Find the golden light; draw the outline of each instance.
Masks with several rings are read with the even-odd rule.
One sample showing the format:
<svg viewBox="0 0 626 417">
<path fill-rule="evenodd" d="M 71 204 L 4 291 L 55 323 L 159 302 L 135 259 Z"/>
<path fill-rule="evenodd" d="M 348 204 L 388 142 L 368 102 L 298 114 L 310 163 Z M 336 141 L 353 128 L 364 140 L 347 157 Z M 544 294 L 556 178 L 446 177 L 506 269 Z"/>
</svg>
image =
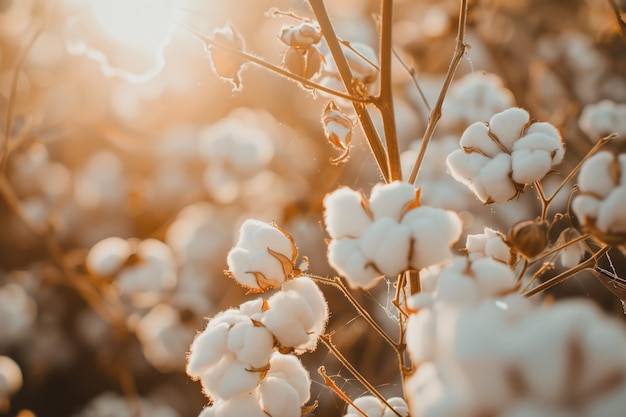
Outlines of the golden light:
<svg viewBox="0 0 626 417">
<path fill-rule="evenodd" d="M 92 13 L 103 34 L 115 42 L 123 43 L 129 46 L 141 49 L 152 49 L 157 48 L 171 35 L 171 31 L 174 24 L 180 0 L 89 0 Z"/>
<path fill-rule="evenodd" d="M 67 49 L 72 53 L 85 56 L 98 62 L 103 73 L 110 77 L 119 77 L 134 83 L 144 82 L 159 74 L 164 65 L 164 50 L 170 42 L 177 20 L 182 16 L 185 0 L 82 0 L 81 5 L 81 12 L 75 15 L 68 27 Z"/>
</svg>

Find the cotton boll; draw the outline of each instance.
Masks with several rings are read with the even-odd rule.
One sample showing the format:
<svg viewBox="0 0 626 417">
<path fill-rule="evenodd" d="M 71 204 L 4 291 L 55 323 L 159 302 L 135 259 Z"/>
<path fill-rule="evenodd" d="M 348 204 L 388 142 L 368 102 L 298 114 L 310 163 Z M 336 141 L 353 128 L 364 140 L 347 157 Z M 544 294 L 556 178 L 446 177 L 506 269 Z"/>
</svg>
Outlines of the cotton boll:
<svg viewBox="0 0 626 417">
<path fill-rule="evenodd" d="M 396 412 L 400 414 L 402 417 L 406 417 L 408 414 L 408 407 L 404 399 L 399 397 L 393 397 L 388 399 L 388 403 L 392 406 L 395 412 L 385 406 L 384 412 L 382 417 L 390 417 L 397 416 Z"/>
<path fill-rule="evenodd" d="M 285 417 L 298 416 L 301 412 L 298 394 L 294 388 L 290 386 L 288 382 L 283 379 L 270 376 L 266 376 L 260 384 L 259 391 L 261 397 L 263 410 L 273 417 Z"/>
<path fill-rule="evenodd" d="M 412 376 L 408 378 L 406 385 L 407 391 L 407 397 L 412 399 L 410 402 L 410 411 L 412 416 L 427 417 L 470 417 L 476 415 L 476 410 L 468 402 L 465 397 L 465 393 L 457 386 L 453 384 L 448 384 L 442 380 L 438 368 L 434 363 L 429 362 L 420 365 Z"/>
<path fill-rule="evenodd" d="M 228 274 L 241 285 L 255 292 L 261 292 L 271 288 L 277 288 L 289 277 L 294 268 L 293 264 L 297 256 L 297 248 L 291 236 L 271 224 L 248 218 L 242 225 L 237 243 L 228 254 L 227 261 L 229 268 Z"/>
<path fill-rule="evenodd" d="M 102 276 L 108 276 L 117 272 L 132 253 L 131 245 L 127 240 L 120 237 L 110 237 L 97 242 L 89 251 L 86 260 L 86 267 L 93 273 Z"/>
<path fill-rule="evenodd" d="M 479 150 L 482 155 L 492 158 L 501 153 L 502 153 L 502 148 L 497 143 L 493 141 L 489 135 L 489 130 L 488 126 L 481 122 L 475 122 L 464 131 L 460 139 L 460 145 L 466 152 L 470 152 L 474 149 Z"/>
<path fill-rule="evenodd" d="M 7 400 L 9 396 L 14 394 L 22 387 L 23 379 L 22 373 L 20 368 L 14 360 L 7 356 L 0 355 L 0 411 L 2 411 L 2 404 Z"/>
<path fill-rule="evenodd" d="M 309 343 L 302 347 L 308 350 L 314 348 L 318 337 L 322 334 L 326 326 L 329 316 L 328 305 L 321 290 L 315 282 L 310 278 L 306 276 L 301 276 L 282 285 L 282 291 L 295 291 L 301 296 L 303 300 L 310 308 L 313 315 L 314 321 L 307 332 L 309 336 Z"/>
<path fill-rule="evenodd" d="M 370 288 L 376 285 L 379 280 L 382 279 L 383 275 L 370 266 L 370 261 L 360 249 L 360 242 L 356 239 L 343 238 L 343 239 L 335 239 L 330 242 L 328 246 L 328 260 L 330 265 L 341 275 L 345 277 L 351 287 Z"/>
<path fill-rule="evenodd" d="M 270 369 L 267 374 L 267 377 L 274 377 L 283 379 L 295 390 L 298 396 L 300 405 L 303 405 L 310 400 L 310 392 L 311 380 L 308 372 L 304 367 L 301 362 L 296 356 L 289 354 L 283 354 L 275 352 L 270 359 Z"/>
<path fill-rule="evenodd" d="M 583 192 L 592 192 L 602 198 L 606 198 L 615 186 L 615 179 L 611 173 L 610 167 L 614 160 L 614 155 L 609 152 L 603 151 L 597 153 L 586 160 L 580 170 L 578 177 L 578 187 Z"/>
<path fill-rule="evenodd" d="M 186 368 L 187 374 L 195 380 L 200 378 L 208 369 L 216 364 L 226 352 L 228 336 L 229 324 L 225 323 L 214 324 L 210 323 L 208 327 L 202 332 L 198 334 L 191 345 Z"/>
<path fill-rule="evenodd" d="M 378 184 L 372 188 L 369 207 L 373 215 L 375 220 L 379 220 L 385 217 L 389 217 L 398 222 L 404 213 L 402 212 L 408 204 L 415 202 L 416 198 L 416 190 L 412 185 L 405 182 L 395 181 L 389 184 Z"/>
<path fill-rule="evenodd" d="M 593 104 L 589 104 L 584 107 L 578 122 L 580 128 L 594 141 L 612 133 L 616 133 L 621 137 L 626 136 L 626 103 L 619 104 L 606 99 Z"/>
<path fill-rule="evenodd" d="M 214 417 L 268 417 L 261 407 L 256 390 L 231 397 L 229 400 L 217 400 L 213 406 L 214 410 L 215 408 Z"/>
<path fill-rule="evenodd" d="M 407 349 L 413 362 L 418 364 L 435 360 L 436 354 L 436 313 L 431 308 L 425 308 L 414 314 L 410 315 L 408 320 L 406 337 Z"/>
<path fill-rule="evenodd" d="M 597 215 L 596 227 L 601 231 L 605 233 L 616 234 L 626 233 L 626 212 L 624 209 L 624 205 L 626 201 L 626 183 L 625 185 L 615 188 L 607 198 L 602 202 Z"/>
<path fill-rule="evenodd" d="M 512 163 L 510 154 L 501 153 L 486 164 L 474 181 L 474 191 L 479 198 L 484 202 L 488 202 L 492 201 L 496 203 L 502 203 L 512 199 L 519 193 L 510 176 Z"/>
<path fill-rule="evenodd" d="M 511 251 L 508 245 L 505 243 L 503 235 L 497 231 L 487 227 L 484 230 L 484 234 L 471 234 L 466 237 L 466 249 L 470 260 L 473 261 L 483 257 L 491 257 L 496 260 L 509 265 L 511 258 Z"/>
<path fill-rule="evenodd" d="M 372 220 L 366 211 L 363 206 L 363 195 L 346 187 L 342 187 L 324 197 L 324 219 L 327 231 L 333 240 L 343 237 L 351 237 L 356 238 L 362 235 Z"/>
<path fill-rule="evenodd" d="M 517 184 L 527 184 L 542 178 L 550 171 L 552 163 L 549 153 L 542 151 L 522 149 L 513 152 L 512 157 L 512 173 L 511 177 Z"/>
<path fill-rule="evenodd" d="M 239 361 L 249 364 L 253 368 L 260 368 L 266 365 L 273 350 L 274 341 L 273 336 L 265 327 L 254 324 L 251 320 L 240 322 L 231 327 L 228 333 L 227 347 L 230 352 L 234 353 Z"/>
<path fill-rule="evenodd" d="M 446 164 L 453 178 L 469 187 L 474 191 L 472 187 L 473 178 L 477 177 L 481 170 L 490 160 L 488 157 L 476 152 L 470 153 L 460 149 L 450 153 L 446 160 Z"/>
<path fill-rule="evenodd" d="M 374 263 L 376 269 L 387 276 L 392 277 L 407 269 L 409 260 L 411 243 L 411 229 L 405 225 L 398 224 L 396 221 L 389 217 L 383 217 L 372 224 L 365 232 L 359 240 L 360 245 L 366 257 Z"/>
<path fill-rule="evenodd" d="M 471 269 L 474 276 L 480 292 L 485 297 L 497 297 L 514 289 L 516 285 L 516 277 L 509 267 L 502 263 L 497 262 L 490 258 L 482 258 L 471 263 Z"/>
<path fill-rule="evenodd" d="M 530 119 L 529 113 L 525 109 L 513 107 L 503 111 L 492 116 L 489 122 L 489 128 L 493 135 L 495 135 L 503 146 L 509 151 L 511 151 L 514 143 L 519 139 L 523 129 Z"/>
<path fill-rule="evenodd" d="M 251 391 L 258 385 L 261 380 L 262 372 L 252 370 L 248 364 L 238 361 L 233 354 L 227 354 L 213 367 L 209 369 L 200 377 L 205 395 L 210 398 L 228 400 L 237 395 Z"/>
</svg>

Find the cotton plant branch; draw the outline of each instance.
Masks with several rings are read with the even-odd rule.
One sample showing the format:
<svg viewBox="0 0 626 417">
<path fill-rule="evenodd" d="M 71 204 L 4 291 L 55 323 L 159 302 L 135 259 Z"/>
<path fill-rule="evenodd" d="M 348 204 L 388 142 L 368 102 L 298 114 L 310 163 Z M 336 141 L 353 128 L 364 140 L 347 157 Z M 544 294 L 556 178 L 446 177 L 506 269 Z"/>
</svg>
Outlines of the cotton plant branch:
<svg viewBox="0 0 626 417">
<path fill-rule="evenodd" d="M 393 408 L 382 394 L 365 378 L 357 370 L 350 362 L 337 348 L 332 342 L 330 334 L 320 336 L 320 340 L 339 361 L 363 386 L 367 388 L 370 393 L 375 396 L 398 417 L 402 417 L 402 415 Z"/>
<path fill-rule="evenodd" d="M 358 96 L 360 94 L 355 84 L 353 75 L 342 49 L 341 44 L 336 34 L 329 17 L 323 0 L 309 0 L 309 4 L 315 15 L 324 37 L 334 60 L 343 83 L 349 94 Z M 367 101 L 352 101 L 352 105 L 359 120 L 372 153 L 378 166 L 380 172 L 386 182 L 390 182 L 392 177 L 390 171 L 387 160 L 387 154 L 366 105 Z"/>
<path fill-rule="evenodd" d="M 576 274 L 586 269 L 593 267 L 597 262 L 598 258 L 607 253 L 610 249 L 610 245 L 604 245 L 587 260 L 574 267 L 569 269 L 558 275 L 529 290 L 522 293 L 523 296 L 529 297 L 535 295 L 561 283 Z"/>
<path fill-rule="evenodd" d="M 355 404 L 337 385 L 328 375 L 324 366 L 320 366 L 318 369 L 318 373 L 322 376 L 326 385 L 332 390 L 343 400 L 348 404 L 355 408 L 363 417 L 368 417 L 367 413 Z"/>
<path fill-rule="evenodd" d="M 462 0 L 459 15 L 458 29 L 454 54 L 450 64 L 437 100 L 430 113 L 427 127 L 423 137 L 419 152 L 408 180 L 409 183 L 414 184 L 418 177 L 419 173 L 425 154 L 442 114 L 442 106 L 457 69 L 460 64 L 461 60 L 469 48 L 469 46 L 465 41 L 465 34 L 467 21 L 468 7 L 468 0 Z"/>
<path fill-rule="evenodd" d="M 361 102 L 366 103 L 371 101 L 371 98 L 347 94 L 329 88 L 286 70 L 280 67 L 270 63 L 252 54 L 215 40 L 200 31 L 182 20 L 176 23 L 207 46 L 211 46 L 230 53 L 248 62 L 256 65 L 300 84 L 306 87 L 324 92 L 337 97 L 353 102 Z"/>
<path fill-rule="evenodd" d="M 392 43 L 393 7 L 393 0 L 381 0 L 381 17 L 379 50 L 380 72 L 380 91 L 375 103 L 381 115 L 383 125 L 387 154 L 387 162 L 389 170 L 390 181 L 398 180 L 402 179 L 399 148 L 396 125 L 393 98 L 391 62 L 392 64 Z"/>
</svg>

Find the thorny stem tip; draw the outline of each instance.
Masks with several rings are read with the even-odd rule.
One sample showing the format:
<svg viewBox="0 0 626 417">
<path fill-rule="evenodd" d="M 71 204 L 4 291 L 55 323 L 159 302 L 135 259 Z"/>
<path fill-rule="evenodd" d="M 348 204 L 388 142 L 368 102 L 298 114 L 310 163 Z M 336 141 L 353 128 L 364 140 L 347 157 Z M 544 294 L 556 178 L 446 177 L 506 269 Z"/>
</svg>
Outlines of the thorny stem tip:
<svg viewBox="0 0 626 417">
<path fill-rule="evenodd" d="M 455 51 L 436 102 L 429 116 L 429 121 L 423 137 L 419 152 L 408 180 L 409 183 L 414 184 L 417 179 L 426 151 L 442 114 L 442 106 L 447 93 L 458 67 L 469 46 L 465 41 L 465 34 L 468 10 L 468 0 L 462 0 L 459 15 L 459 20 Z"/>
<path fill-rule="evenodd" d="M 320 339 L 333 355 L 338 359 L 341 364 L 349 370 L 352 375 L 376 397 L 399 417 L 403 416 L 391 406 L 385 397 L 365 378 L 357 370 L 334 345 L 330 339 L 330 335 L 327 334 L 320 336 Z"/>
<path fill-rule="evenodd" d="M 324 4 L 324 0 L 309 0 L 309 4 L 314 13 L 336 65 L 343 83 L 350 95 L 358 95 L 359 93 L 355 85 L 353 75 L 333 26 L 331 22 Z M 352 105 L 359 120 L 371 151 L 374 157 L 385 182 L 389 182 L 391 178 L 387 161 L 386 151 L 382 143 L 373 121 L 364 102 L 352 101 Z"/>
</svg>

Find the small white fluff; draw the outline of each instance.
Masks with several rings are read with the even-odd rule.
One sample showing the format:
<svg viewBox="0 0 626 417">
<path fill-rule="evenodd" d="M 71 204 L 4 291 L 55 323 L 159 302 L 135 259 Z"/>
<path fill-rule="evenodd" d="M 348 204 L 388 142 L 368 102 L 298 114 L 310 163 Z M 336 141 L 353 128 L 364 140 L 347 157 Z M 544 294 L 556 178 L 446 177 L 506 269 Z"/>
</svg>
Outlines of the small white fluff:
<svg viewBox="0 0 626 417">
<path fill-rule="evenodd" d="M 324 205 L 324 218 L 326 229 L 330 236 L 334 239 L 345 237 L 351 237 L 356 238 L 362 235 L 373 219 L 368 214 L 363 206 L 363 199 L 362 194 L 347 187 L 341 187 L 325 196 L 323 203 Z"/>
<path fill-rule="evenodd" d="M 471 261 L 484 257 L 491 257 L 496 260 L 509 265 L 511 258 L 511 251 L 509 246 L 505 242 L 504 237 L 500 232 L 485 226 L 483 234 L 469 234 L 466 238 L 466 248 L 468 256 Z"/>
</svg>

